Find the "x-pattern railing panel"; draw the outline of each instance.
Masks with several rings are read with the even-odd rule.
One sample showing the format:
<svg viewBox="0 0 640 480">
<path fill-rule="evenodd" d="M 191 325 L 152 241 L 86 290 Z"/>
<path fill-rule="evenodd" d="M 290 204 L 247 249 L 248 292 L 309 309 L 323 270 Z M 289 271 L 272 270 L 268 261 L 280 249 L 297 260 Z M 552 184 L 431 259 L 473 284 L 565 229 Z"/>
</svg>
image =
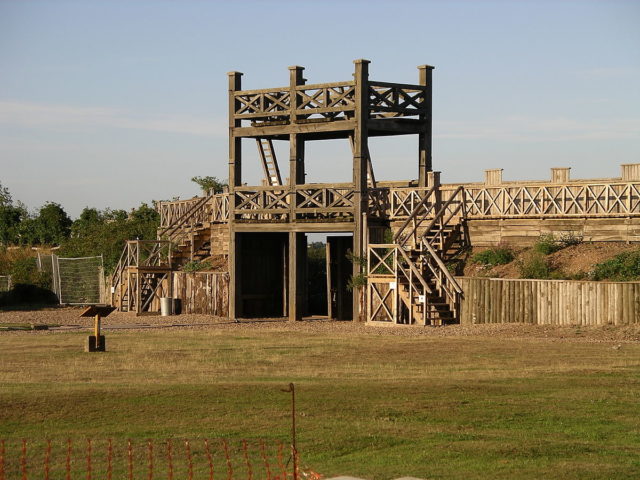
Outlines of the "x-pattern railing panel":
<svg viewBox="0 0 640 480">
<path fill-rule="evenodd" d="M 411 216 L 418 205 L 422 204 L 426 194 L 431 194 L 430 189 L 422 188 L 390 188 L 390 219 L 405 218 Z M 435 198 L 433 196 L 433 201 L 427 203 L 422 207 L 424 212 L 419 214 L 429 215 L 433 209 Z"/>
<path fill-rule="evenodd" d="M 369 287 L 371 298 L 371 308 L 372 310 L 369 316 L 369 321 L 386 322 L 394 322 L 394 308 L 393 304 L 394 296 L 393 297 L 394 290 L 384 283 L 371 283 Z M 387 304 L 391 301 L 391 305 Z"/>
<path fill-rule="evenodd" d="M 160 218 L 160 228 L 164 228 L 168 227 L 181 217 L 185 215 L 202 197 L 195 197 L 190 199 L 167 202 L 159 202 L 157 208 Z"/>
<path fill-rule="evenodd" d="M 368 269 L 369 275 L 375 276 L 376 275 L 395 275 L 395 268 L 396 256 L 395 245 L 389 246 L 377 246 L 373 246 L 369 248 L 368 265 Z"/>
<path fill-rule="evenodd" d="M 279 90 L 246 92 L 240 91 L 235 93 L 236 106 L 234 114 L 236 118 L 282 117 L 288 115 L 291 109 L 290 100 L 290 92 L 286 89 L 277 89 Z"/>
<path fill-rule="evenodd" d="M 351 111 L 355 109 L 355 88 L 353 82 L 347 83 L 316 85 L 297 86 L 297 92 L 299 97 L 296 114 L 310 115 L 317 113 L 326 117 L 333 117 L 338 113 L 347 111 Z"/>
<path fill-rule="evenodd" d="M 367 196 L 368 213 L 370 217 L 383 218 L 390 217 L 391 213 L 389 189 L 383 188 L 374 188 L 368 189 Z"/>
<path fill-rule="evenodd" d="M 298 199 L 296 209 L 316 209 L 320 208 L 327 209 L 352 209 L 354 205 L 353 200 L 354 193 L 353 189 L 332 188 L 302 189 L 298 188 L 296 191 Z"/>
<path fill-rule="evenodd" d="M 235 190 L 234 197 L 235 200 L 234 215 L 236 219 L 241 219 L 245 221 L 282 221 L 287 219 L 290 212 L 290 192 L 287 190 L 268 188 L 263 188 Z"/>
<path fill-rule="evenodd" d="M 640 183 L 615 183 L 605 184 L 534 185 L 520 185 L 496 187 L 465 187 L 468 216 L 472 218 L 491 217 L 533 217 L 556 216 L 599 216 L 640 215 Z"/>
<path fill-rule="evenodd" d="M 370 82 L 369 93 L 369 109 L 372 117 L 393 117 L 414 116 L 426 113 L 425 94 L 428 88 L 419 85 L 411 86 L 380 82 Z"/>
<path fill-rule="evenodd" d="M 208 212 L 210 221 L 216 223 L 223 223 L 228 221 L 229 215 L 229 194 L 218 194 L 212 196 L 208 204 Z"/>
</svg>

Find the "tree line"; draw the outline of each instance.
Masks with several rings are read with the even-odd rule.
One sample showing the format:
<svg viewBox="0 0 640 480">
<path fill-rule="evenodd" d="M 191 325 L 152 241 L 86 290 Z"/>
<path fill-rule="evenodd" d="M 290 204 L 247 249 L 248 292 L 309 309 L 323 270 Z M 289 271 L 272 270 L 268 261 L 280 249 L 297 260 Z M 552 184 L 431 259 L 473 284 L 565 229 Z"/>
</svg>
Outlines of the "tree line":
<svg viewBox="0 0 640 480">
<path fill-rule="evenodd" d="M 14 201 L 8 189 L 0 184 L 0 248 L 5 249 L 9 246 L 58 246 L 58 255 L 68 257 L 103 255 L 106 272 L 112 271 L 116 264 L 127 239 L 155 239 L 159 222 L 159 215 L 155 208 L 144 203 L 130 211 L 106 209 L 102 210 L 85 206 L 77 220 L 72 220 L 60 204 L 48 201 L 35 212 L 30 212 L 22 202 Z"/>
</svg>

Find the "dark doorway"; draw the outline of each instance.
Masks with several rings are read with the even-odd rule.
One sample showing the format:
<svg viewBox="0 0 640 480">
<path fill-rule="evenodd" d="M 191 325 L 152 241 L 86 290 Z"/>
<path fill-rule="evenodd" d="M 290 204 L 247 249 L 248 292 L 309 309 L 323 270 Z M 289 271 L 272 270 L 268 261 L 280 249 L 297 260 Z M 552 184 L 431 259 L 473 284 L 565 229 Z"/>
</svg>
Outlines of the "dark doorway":
<svg viewBox="0 0 640 480">
<path fill-rule="evenodd" d="M 349 284 L 353 271 L 352 262 L 349 255 L 353 247 L 353 236 L 331 236 L 327 238 L 327 251 L 326 256 L 328 260 L 327 264 L 328 316 L 338 320 L 352 320 L 353 312 L 353 297 L 352 292 L 349 288 Z"/>
<path fill-rule="evenodd" d="M 288 242 L 288 237 L 286 233 L 237 233 L 238 269 L 237 287 L 238 291 L 238 316 L 247 318 L 266 317 L 280 317 L 286 315 L 286 308 L 284 292 L 286 288 L 286 266 Z"/>
<path fill-rule="evenodd" d="M 308 303 L 308 315 L 313 316 L 327 316 L 328 311 L 327 302 L 327 271 L 326 244 L 323 242 L 310 242 L 307 248 L 307 281 Z"/>
</svg>

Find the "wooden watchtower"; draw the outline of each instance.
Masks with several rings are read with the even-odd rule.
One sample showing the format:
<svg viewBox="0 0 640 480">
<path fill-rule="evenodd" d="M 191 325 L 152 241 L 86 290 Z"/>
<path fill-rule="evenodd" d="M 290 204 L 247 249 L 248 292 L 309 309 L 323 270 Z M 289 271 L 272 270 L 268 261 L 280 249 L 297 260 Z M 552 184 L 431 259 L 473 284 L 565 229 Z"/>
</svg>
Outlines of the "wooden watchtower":
<svg viewBox="0 0 640 480">
<path fill-rule="evenodd" d="M 242 90 L 241 72 L 229 72 L 229 188 L 228 223 L 230 236 L 228 262 L 230 278 L 229 295 L 229 315 L 232 319 L 246 315 L 245 308 L 252 295 L 250 285 L 262 274 L 267 275 L 262 281 L 278 282 L 283 295 L 277 297 L 277 302 L 282 301 L 281 312 L 292 320 L 302 318 L 304 301 L 305 232 L 351 233 L 353 237 L 352 251 L 356 257 L 366 258 L 366 247 L 379 219 L 374 215 L 376 182 L 368 147 L 370 137 L 396 135 L 416 135 L 418 143 L 417 188 L 426 187 L 435 178 L 428 174 L 432 168 L 432 66 L 419 66 L 418 84 L 405 84 L 374 81 L 369 78 L 369 60 L 354 60 L 355 68 L 352 80 L 319 84 L 307 84 L 300 66 L 289 67 L 289 86 L 254 90 Z M 305 166 L 305 143 L 328 139 L 345 139 L 352 144 L 353 179 L 346 183 L 307 183 Z M 256 141 L 265 176 L 263 185 L 249 186 L 243 184 L 243 149 L 249 138 Z M 283 182 L 273 145 L 274 141 L 289 141 L 289 177 Z M 360 310 L 359 295 L 354 291 L 352 305 L 353 319 L 359 318 Z M 256 258 L 262 263 L 273 254 L 279 258 L 261 265 L 246 264 Z M 352 273 L 358 275 L 361 269 L 359 262 L 353 262 Z M 257 246 L 263 247 L 262 254 L 251 256 L 251 250 Z M 268 234 L 279 234 L 252 238 L 248 234 Z M 275 276 L 268 274 L 275 269 L 279 273 Z"/>
</svg>

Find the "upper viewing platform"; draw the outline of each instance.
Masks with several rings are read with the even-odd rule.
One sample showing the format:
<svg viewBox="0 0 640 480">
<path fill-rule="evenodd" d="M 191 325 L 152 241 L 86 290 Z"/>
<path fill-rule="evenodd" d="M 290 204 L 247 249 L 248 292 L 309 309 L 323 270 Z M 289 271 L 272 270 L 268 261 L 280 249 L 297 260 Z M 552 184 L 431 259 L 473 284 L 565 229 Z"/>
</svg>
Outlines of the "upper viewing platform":
<svg viewBox="0 0 640 480">
<path fill-rule="evenodd" d="M 304 67 L 296 66 L 289 67 L 291 83 L 287 86 L 254 90 L 241 90 L 241 72 L 229 72 L 229 113 L 230 125 L 234 130 L 234 137 L 262 137 L 283 138 L 292 133 L 309 134 L 310 138 L 345 138 L 359 125 L 365 126 L 370 136 L 410 134 L 421 133 L 425 122 L 431 122 L 432 74 L 433 67 L 427 65 L 419 66 L 419 80 L 417 84 L 404 84 L 369 80 L 369 60 L 354 60 L 355 70 L 352 81 L 315 84 L 307 84 L 303 75 Z"/>
</svg>

